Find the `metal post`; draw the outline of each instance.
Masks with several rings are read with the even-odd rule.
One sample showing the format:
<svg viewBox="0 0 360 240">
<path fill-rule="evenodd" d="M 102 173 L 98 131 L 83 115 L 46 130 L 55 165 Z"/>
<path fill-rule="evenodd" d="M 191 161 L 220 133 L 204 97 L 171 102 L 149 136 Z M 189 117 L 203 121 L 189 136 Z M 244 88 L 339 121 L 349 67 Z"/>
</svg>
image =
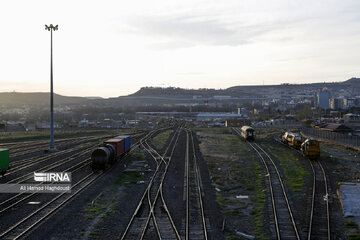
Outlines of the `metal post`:
<svg viewBox="0 0 360 240">
<path fill-rule="evenodd" d="M 51 35 L 51 47 L 50 66 L 50 132 L 51 130 L 50 137 L 50 151 L 54 151 L 55 150 L 54 145 L 54 121 L 53 98 L 53 46 L 52 39 L 53 31 L 59 30 L 58 29 L 58 25 L 54 26 L 52 24 L 49 26 L 45 25 L 45 30 L 46 30 L 50 31 Z"/>
<path fill-rule="evenodd" d="M 50 150 L 54 150 L 54 123 L 53 114 L 54 116 L 53 109 L 53 52 L 52 37 L 52 33 L 53 31 L 52 27 L 50 31 L 51 33 L 51 81 L 50 88 L 51 86 L 50 101 L 50 127 L 51 131 L 50 140 Z"/>
</svg>

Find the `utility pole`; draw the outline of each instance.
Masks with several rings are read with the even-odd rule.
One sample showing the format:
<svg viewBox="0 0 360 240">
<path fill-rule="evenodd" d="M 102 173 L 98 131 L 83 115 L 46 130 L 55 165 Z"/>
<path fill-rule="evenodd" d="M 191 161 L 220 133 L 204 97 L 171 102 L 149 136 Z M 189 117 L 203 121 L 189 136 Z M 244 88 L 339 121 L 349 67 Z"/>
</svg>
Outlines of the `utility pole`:
<svg viewBox="0 0 360 240">
<path fill-rule="evenodd" d="M 50 138 L 50 147 L 49 151 L 55 151 L 54 144 L 54 120 L 53 101 L 53 52 L 52 35 L 53 31 L 57 31 L 58 29 L 58 25 L 54 26 L 51 23 L 50 26 L 45 25 L 45 30 L 46 30 L 50 31 L 51 35 L 51 54 L 50 73 L 50 131 L 51 129 Z"/>
</svg>

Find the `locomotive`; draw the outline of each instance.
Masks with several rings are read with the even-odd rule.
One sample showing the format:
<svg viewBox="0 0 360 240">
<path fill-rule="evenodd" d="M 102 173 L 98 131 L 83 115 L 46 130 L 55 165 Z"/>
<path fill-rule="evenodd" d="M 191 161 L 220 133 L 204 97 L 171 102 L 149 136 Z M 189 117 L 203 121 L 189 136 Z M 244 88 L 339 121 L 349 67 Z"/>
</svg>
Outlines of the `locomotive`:
<svg viewBox="0 0 360 240">
<path fill-rule="evenodd" d="M 255 131 L 252 127 L 248 126 L 243 126 L 241 129 L 241 136 L 246 140 L 255 140 Z"/>
<path fill-rule="evenodd" d="M 302 145 L 302 137 L 300 135 L 290 132 L 285 132 L 282 136 L 281 141 L 282 139 L 282 142 L 289 145 L 290 146 L 294 147 L 296 149 L 300 149 L 301 143 Z"/>
<path fill-rule="evenodd" d="M 301 145 L 301 150 L 302 154 L 310 159 L 317 159 L 320 155 L 320 146 L 318 141 L 313 139 L 306 139 Z"/>
<path fill-rule="evenodd" d="M 129 151 L 131 147 L 131 140 L 130 136 L 118 136 L 116 137 L 108 140 L 104 142 L 102 146 L 99 147 L 94 150 L 93 151 L 91 155 L 91 167 L 93 171 L 104 170 L 109 166 L 112 165 Z"/>
</svg>

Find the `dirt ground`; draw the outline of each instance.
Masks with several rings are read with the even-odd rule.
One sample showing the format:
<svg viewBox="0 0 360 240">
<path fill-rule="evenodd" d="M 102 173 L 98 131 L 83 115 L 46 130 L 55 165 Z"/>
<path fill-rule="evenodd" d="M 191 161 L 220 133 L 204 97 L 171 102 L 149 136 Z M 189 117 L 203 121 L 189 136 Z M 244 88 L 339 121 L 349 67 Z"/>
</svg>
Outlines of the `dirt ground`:
<svg viewBox="0 0 360 240">
<path fill-rule="evenodd" d="M 227 239 L 240 239 L 239 232 L 255 236 L 259 239 L 268 238 L 270 231 L 266 228 L 268 219 L 264 196 L 260 194 L 265 188 L 263 181 L 264 176 L 258 161 L 254 155 L 243 142 L 233 135 L 229 129 L 223 128 L 201 128 L 195 130 L 201 134 L 199 138 L 201 151 L 208 166 L 212 183 L 216 189 L 217 200 L 223 212 L 225 221 L 224 225 Z M 309 215 L 309 211 L 303 209 L 309 209 L 312 184 L 312 174 L 310 163 L 297 151 L 282 145 L 273 139 L 283 132 L 291 129 L 274 128 L 276 129 L 260 129 L 257 133 L 257 140 L 274 158 L 285 180 L 290 202 L 294 209 L 297 223 L 306 235 Z M 321 156 L 319 160 L 323 163 L 328 179 L 331 227 L 333 239 L 359 239 L 359 228 L 349 219 L 343 217 L 340 201 L 337 192 L 340 182 L 347 181 L 360 181 L 360 152 L 348 148 L 321 142 Z"/>
<path fill-rule="evenodd" d="M 337 227 L 339 231 L 343 232 L 344 237 L 348 237 L 350 239 L 360 239 L 360 232 L 359 225 L 354 224 L 352 217 L 348 217 L 344 218 L 342 209 L 339 201 L 340 201 L 338 192 L 340 189 L 340 182 L 360 182 L 360 152 L 356 150 L 342 146 L 330 143 L 326 143 L 322 142 L 321 147 L 321 156 L 326 162 L 326 164 L 330 178 L 335 189 L 334 189 L 337 194 L 333 196 L 335 205 L 338 209 L 336 216 L 333 218 L 338 219 L 339 223 Z"/>
<path fill-rule="evenodd" d="M 250 153 L 246 143 L 242 141 L 229 130 L 223 128 L 221 129 L 196 129 L 200 134 L 199 140 L 200 144 L 200 149 L 209 169 L 210 174 L 210 178 L 216 190 L 217 200 L 221 208 L 224 215 L 224 220 L 223 224 L 227 239 L 241 239 L 240 234 L 245 234 L 255 236 L 259 239 L 263 239 L 268 234 L 267 230 L 264 226 L 264 213 L 263 211 L 265 203 L 264 185 L 262 181 L 263 178 L 260 166 L 254 155 Z"/>
</svg>

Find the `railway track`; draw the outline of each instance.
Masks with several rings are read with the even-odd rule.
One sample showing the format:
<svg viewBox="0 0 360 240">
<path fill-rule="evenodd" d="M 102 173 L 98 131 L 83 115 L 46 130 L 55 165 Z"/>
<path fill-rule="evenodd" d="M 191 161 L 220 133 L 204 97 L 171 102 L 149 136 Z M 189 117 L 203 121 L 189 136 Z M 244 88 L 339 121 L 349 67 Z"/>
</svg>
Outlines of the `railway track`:
<svg viewBox="0 0 360 240">
<path fill-rule="evenodd" d="M 38 157 L 33 157 L 22 160 L 16 161 L 10 164 L 10 168 L 8 172 L 7 171 L 7 175 L 13 173 L 14 173 L 27 168 L 54 158 L 62 156 L 66 156 L 66 154 L 71 154 L 76 155 L 78 151 L 86 151 L 86 149 L 90 149 L 100 144 L 88 144 L 88 146 L 81 147 L 77 146 L 73 148 L 67 149 L 52 153 L 51 154 Z"/>
<path fill-rule="evenodd" d="M 280 239 L 295 239 L 300 240 L 300 238 L 295 221 L 293 215 L 291 207 L 289 203 L 287 195 L 282 178 L 277 167 L 275 163 L 269 154 L 255 142 L 247 142 L 250 147 L 255 151 L 260 158 L 266 170 L 267 181 L 270 194 L 271 203 L 272 207 L 272 216 L 274 221 L 271 223 L 274 227 L 274 232 L 272 232 L 273 238 Z M 239 130 L 235 128 L 234 129 L 240 138 Z"/>
<path fill-rule="evenodd" d="M 326 239 L 330 240 L 331 238 L 330 222 L 328 194 L 327 187 L 327 181 L 325 172 L 321 162 L 317 160 L 313 162 L 309 160 L 313 173 L 313 185 L 312 194 L 311 209 L 309 225 L 308 240 L 313 239 Z"/>
<path fill-rule="evenodd" d="M 310 216 L 309 221 L 307 238 L 308 240 L 315 239 L 326 239 L 330 240 L 331 238 L 330 216 L 329 207 L 329 200 L 328 187 L 326 175 L 325 171 L 322 164 L 320 160 L 313 160 L 307 159 L 311 167 L 313 175 L 313 182 L 311 199 Z M 283 145 L 288 147 L 301 154 L 301 151 L 296 149 L 292 148 L 275 137 L 274 139 L 278 142 Z"/>
<path fill-rule="evenodd" d="M 0 202 L 0 206 L 1 208 L 0 212 L 0 216 L 5 212 L 12 209 L 14 207 L 24 201 L 38 194 L 38 192 L 30 193 L 32 194 L 27 194 L 27 192 L 23 192 L 15 195 L 5 200 Z M 86 159 L 86 160 L 80 162 L 64 170 L 64 172 L 69 172 L 69 171 L 73 174 L 81 169 L 90 165 L 90 159 Z M 45 182 L 41 182 L 38 184 L 34 186 L 36 186 L 40 185 Z M 20 197 L 24 197 L 20 199 L 19 200 Z"/>
<path fill-rule="evenodd" d="M 146 189 L 139 202 L 132 216 L 129 221 L 127 226 L 120 239 L 145 239 L 150 236 L 156 235 L 157 238 L 162 239 L 181 239 L 176 229 L 175 225 L 167 208 L 166 203 L 163 197 L 162 186 L 174 151 L 180 135 L 180 127 L 178 127 L 175 133 L 172 137 L 163 155 L 161 155 L 145 141 L 142 142 L 143 148 L 149 153 L 156 163 L 156 169 L 153 174 Z M 171 147 L 171 150 L 169 156 L 166 155 Z"/>
<path fill-rule="evenodd" d="M 73 199 L 97 179 L 105 173 L 103 172 L 99 174 L 91 172 L 76 182 L 72 187 L 72 191 L 70 194 L 66 193 L 62 193 L 53 198 L 38 208 L 34 211 L 12 224 L 4 231 L 0 233 L 0 239 L 18 239 L 23 237 L 30 231 L 35 227 L 42 223 L 46 219 Z M 36 192 L 29 195 L 24 193 L 20 193 L 5 201 L 0 203 L 0 207 L 1 206 L 8 204 L 7 206 L 3 207 L 0 213 L 1 214 L 9 210 L 13 207 L 30 198 L 40 194 Z M 72 170 L 72 172 L 76 172 L 90 164 L 90 159 L 86 159 L 80 162 L 73 166 L 72 166 L 65 170 L 66 171 Z M 150 134 L 148 134 L 133 145 L 130 151 L 125 155 L 128 155 L 135 150 L 144 139 L 148 138 Z M 25 196 L 21 199 L 17 199 L 22 196 Z"/>
<path fill-rule="evenodd" d="M 45 204 L 19 221 L 18 221 L 6 230 L 0 234 L 0 238 L 5 239 L 18 239 L 23 236 L 40 223 L 71 200 L 81 192 L 103 174 L 90 173 L 77 182 L 76 184 L 72 185 L 72 192 L 69 194 L 65 193 L 61 193 Z"/>
<path fill-rule="evenodd" d="M 93 137 L 84 137 L 77 139 L 73 139 L 62 140 L 61 142 L 57 143 L 57 148 L 59 149 L 63 149 L 67 147 L 70 147 L 74 145 L 78 145 L 92 141 L 108 138 L 111 136 L 109 135 L 105 136 Z M 18 157 L 25 156 L 29 154 L 43 151 L 42 147 L 47 147 L 47 145 L 41 144 L 41 145 L 29 147 L 22 147 L 16 151 L 12 151 L 12 149 L 10 149 L 10 157 L 13 158 Z M 12 163 L 16 163 L 19 161 L 16 161 Z"/>
<path fill-rule="evenodd" d="M 44 145 L 44 146 L 48 146 L 49 142 L 49 140 L 29 140 L 27 141 L 19 141 L 7 142 L 0 143 L 0 148 L 8 148 L 12 150 L 21 149 L 25 147 L 30 147 Z M 60 143 L 65 141 L 74 140 L 84 139 L 85 138 L 90 138 L 87 136 L 83 136 L 85 137 L 77 137 L 65 138 L 57 139 L 56 138 L 55 143 Z M 136 131 L 138 132 L 120 133 L 123 135 L 133 135 L 131 136 L 140 135 L 146 135 L 147 131 L 141 130 Z M 97 135 L 91 137 L 100 138 L 105 135 L 103 135 L 95 136 Z M 111 135 L 114 136 L 116 135 Z"/>
<path fill-rule="evenodd" d="M 200 181 L 200 172 L 198 167 L 193 134 L 187 130 L 186 137 L 186 188 L 186 224 L 185 239 L 208 239 L 207 229 L 202 197 L 202 191 Z M 192 151 L 192 155 L 188 154 L 190 149 Z"/>
<path fill-rule="evenodd" d="M 36 170 L 37 171 L 44 171 L 53 169 L 53 167 L 61 166 L 63 164 L 67 163 L 80 157 L 90 153 L 94 147 L 101 145 L 99 144 L 91 144 L 91 142 L 86 146 L 78 148 L 72 148 L 60 151 L 47 155 L 39 157 L 34 157 L 22 160 L 17 161 L 11 164 L 9 169 L 6 174 L 7 175 L 15 174 L 16 173 L 28 168 L 32 167 L 36 165 L 64 155 L 64 158 L 58 161 L 52 163 Z M 28 174 L 20 176 L 14 180 L 9 180 L 8 182 L 12 181 L 16 181 L 20 179 L 30 175 L 32 172 Z M 96 139 L 90 138 L 92 139 L 87 139 L 82 142 L 76 144 L 78 145 Z M 131 137 L 137 137 L 145 134 L 136 134 Z M 103 136 L 100 140 L 105 139 L 109 136 Z"/>
<path fill-rule="evenodd" d="M 93 150 L 94 146 L 90 146 L 90 147 L 79 149 L 71 149 L 65 152 L 72 154 L 60 160 L 56 161 L 42 167 L 36 169 L 35 171 L 43 171 L 41 172 L 52 170 L 55 168 L 60 167 L 65 164 L 78 159 L 79 158 L 89 154 Z M 22 166 L 21 165 L 13 169 L 7 173 L 7 176 L 11 176 L 10 175 L 21 171 L 25 169 L 35 165 L 53 158 L 56 157 L 60 156 L 65 153 L 64 152 L 60 155 L 52 156 L 41 158 L 41 159 Z M 33 172 L 31 171 L 14 178 L 10 180 L 6 181 L 6 183 L 20 183 L 33 178 Z"/>
</svg>

